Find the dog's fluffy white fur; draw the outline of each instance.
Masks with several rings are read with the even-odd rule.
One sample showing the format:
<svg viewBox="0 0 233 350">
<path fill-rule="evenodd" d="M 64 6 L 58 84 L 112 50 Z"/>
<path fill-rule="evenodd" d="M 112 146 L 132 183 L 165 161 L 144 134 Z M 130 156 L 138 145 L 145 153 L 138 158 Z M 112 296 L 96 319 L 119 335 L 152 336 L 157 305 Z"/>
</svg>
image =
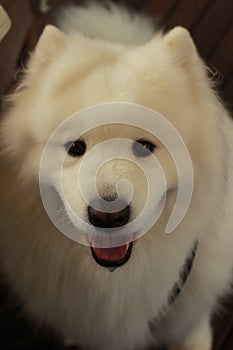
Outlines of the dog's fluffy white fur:
<svg viewBox="0 0 233 350">
<path fill-rule="evenodd" d="M 178 27 L 166 34 L 154 33 L 152 25 L 145 19 L 114 6 L 109 10 L 93 4 L 86 8 L 67 8 L 59 21 L 66 34 L 52 26 L 46 27 L 31 58 L 22 83 L 10 100 L 11 105 L 1 124 L 1 219 L 2 225 L 0 238 L 1 268 L 12 288 L 24 305 L 26 311 L 36 319 L 39 324 L 48 324 L 61 334 L 66 342 L 80 344 L 84 349 L 115 350 L 145 349 L 154 345 L 165 344 L 171 349 L 194 350 L 210 350 L 212 341 L 211 328 L 211 318 L 220 298 L 230 291 L 233 264 L 232 249 L 233 244 L 232 219 L 233 193 L 233 126 L 228 114 L 212 90 L 204 65 L 198 55 L 188 31 Z M 130 260 L 124 265 L 111 272 L 97 264 L 92 257 L 89 248 L 73 242 L 60 233 L 50 221 L 42 205 L 38 185 L 38 173 L 41 155 L 49 136 L 59 123 L 78 110 L 97 104 L 112 101 L 132 102 L 154 109 L 166 117 L 177 129 L 185 141 L 192 159 L 195 178 L 193 195 L 190 207 L 183 221 L 170 236 L 163 233 L 176 194 L 169 194 L 164 212 L 155 226 L 143 237 L 135 242 Z M 161 315 L 161 310 L 167 303 L 168 293 L 178 278 L 180 270 L 195 240 L 199 243 L 193 268 L 180 294 L 172 305 Z M 107 138 L 118 137 L 119 128 L 106 126 L 86 134 L 88 144 L 95 145 Z M 162 144 L 158 146 L 157 155 L 165 170 L 167 181 L 173 184 L 177 171 Z M 71 201 L 76 205 L 72 190 L 74 181 L 71 174 L 79 168 L 79 161 L 71 159 L 64 167 L 67 190 L 71 195 Z M 139 192 L 143 187 L 140 174 L 125 161 L 119 164 L 123 175 L 127 174 Z M 102 172 L 99 186 L 115 177 L 113 165 Z M 131 139 L 144 137 L 143 131 L 130 127 L 124 132 Z M 57 147 L 56 153 L 64 152 L 64 139 Z M 81 216 L 85 205 L 77 199 Z M 52 173 L 49 168 L 47 176 L 49 182 Z M 135 207 L 140 199 L 136 192 Z"/>
<path fill-rule="evenodd" d="M 152 21 L 149 18 L 131 13 L 123 8 L 112 3 L 108 3 L 108 6 L 105 7 L 93 2 L 88 8 L 84 7 L 70 6 L 62 10 L 60 17 L 58 17 L 57 22 L 58 26 L 65 32 L 69 34 L 74 31 L 78 32 L 80 31 L 87 36 L 109 41 L 128 45 L 141 44 L 146 42 L 154 36 L 154 29 Z"/>
</svg>

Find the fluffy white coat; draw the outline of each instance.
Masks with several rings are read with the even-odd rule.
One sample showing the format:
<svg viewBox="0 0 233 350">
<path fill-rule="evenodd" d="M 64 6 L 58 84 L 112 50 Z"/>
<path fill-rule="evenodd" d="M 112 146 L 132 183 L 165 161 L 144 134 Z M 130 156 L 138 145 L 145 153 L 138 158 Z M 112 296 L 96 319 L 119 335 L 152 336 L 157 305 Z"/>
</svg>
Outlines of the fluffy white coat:
<svg viewBox="0 0 233 350">
<path fill-rule="evenodd" d="M 1 125 L 2 158 L 1 163 L 1 268 L 13 290 L 23 302 L 28 313 L 34 316 L 38 323 L 50 325 L 63 336 L 66 342 L 81 345 L 84 349 L 115 350 L 134 350 L 164 344 L 170 349 L 193 350 L 210 350 L 212 341 L 211 328 L 211 316 L 217 305 L 220 297 L 230 291 L 233 263 L 232 248 L 233 244 L 232 219 L 233 193 L 233 126 L 227 112 L 212 90 L 205 68 L 187 31 L 178 27 L 165 35 L 154 33 L 151 23 L 144 18 L 130 15 L 124 10 L 113 6 L 111 10 L 93 4 L 86 8 L 68 8 L 58 22 L 67 34 L 52 26 L 46 28 L 31 59 L 20 87 L 10 99 L 11 105 Z M 186 143 L 192 159 L 195 177 L 193 198 L 187 215 L 172 235 L 164 235 L 164 228 L 175 198 L 171 195 L 164 213 L 158 223 L 143 237 L 135 243 L 130 260 L 112 273 L 95 263 L 88 248 L 73 242 L 60 233 L 48 218 L 42 205 L 38 185 L 38 171 L 42 152 L 50 134 L 59 123 L 76 111 L 97 104 L 112 101 L 134 102 L 156 110 L 166 117 L 179 131 Z M 199 241 L 196 259 L 190 275 L 180 295 L 161 317 L 160 311 L 167 302 L 168 293 L 179 276 L 180 269 L 195 239 Z M 87 138 L 94 146 L 108 137 L 118 136 L 118 129 L 105 129 L 101 131 L 92 131 Z M 161 147 L 158 157 L 163 165 L 169 182 L 175 177 L 174 165 Z M 79 166 L 78 162 L 70 162 L 64 170 L 69 181 L 67 185 L 72 190 L 72 170 Z M 136 186 L 141 187 L 140 176 L 136 178 L 130 175 L 135 170 L 122 163 L 123 173 L 128 172 Z M 111 178 L 111 168 L 107 168 L 102 178 Z M 134 139 L 137 131 L 130 129 L 126 132 Z M 63 140 L 56 151 L 61 152 Z M 83 203 L 79 201 L 81 214 L 83 209 Z M 84 37 L 81 32 L 92 38 Z"/>
</svg>

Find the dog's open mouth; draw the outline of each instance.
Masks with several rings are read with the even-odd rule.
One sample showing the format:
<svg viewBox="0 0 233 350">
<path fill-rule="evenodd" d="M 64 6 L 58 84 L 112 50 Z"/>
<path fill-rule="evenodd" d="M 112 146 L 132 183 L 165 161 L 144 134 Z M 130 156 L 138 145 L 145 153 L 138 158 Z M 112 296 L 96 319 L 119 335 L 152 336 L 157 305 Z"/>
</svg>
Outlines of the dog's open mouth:
<svg viewBox="0 0 233 350">
<path fill-rule="evenodd" d="M 91 249 L 92 255 L 95 261 L 100 265 L 109 268 L 115 268 L 124 265 L 129 259 L 131 255 L 133 245 L 132 241 L 131 243 L 123 245 L 118 247 L 108 248 L 100 248 L 94 247 L 92 244 Z"/>
</svg>

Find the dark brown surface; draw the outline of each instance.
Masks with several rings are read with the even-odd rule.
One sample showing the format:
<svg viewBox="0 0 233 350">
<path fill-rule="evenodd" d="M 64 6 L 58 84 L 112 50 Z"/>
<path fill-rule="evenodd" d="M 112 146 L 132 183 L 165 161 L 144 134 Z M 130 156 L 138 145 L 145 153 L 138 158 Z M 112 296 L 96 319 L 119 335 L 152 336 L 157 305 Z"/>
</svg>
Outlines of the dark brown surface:
<svg viewBox="0 0 233 350">
<path fill-rule="evenodd" d="M 3 40 L 0 44 L 0 96 L 4 93 L 10 82 L 14 76 L 19 54 L 25 42 L 30 26 L 32 18 L 32 15 L 28 1 L 20 0 L 1 0 L 0 3 L 6 10 L 10 18 L 12 18 L 14 24 L 11 29 Z"/>
<path fill-rule="evenodd" d="M 222 83 L 218 86 L 222 94 L 230 109 L 233 101 L 233 18 L 233 0 L 149 0 L 145 1 L 131 0 L 131 5 L 141 11 L 145 11 L 152 16 L 162 16 L 167 29 L 174 27 L 176 25 L 182 25 L 190 30 L 201 55 L 211 67 L 216 68 L 222 75 Z M 15 75 L 15 67 L 18 65 L 19 57 L 27 56 L 29 50 L 33 49 L 36 42 L 41 31 L 51 14 L 43 15 L 33 12 L 29 4 L 29 0 L 2 0 L 0 2 L 7 10 L 13 21 L 13 27 L 9 33 L 0 44 L 0 94 L 6 91 L 9 87 Z M 40 346 L 45 343 L 51 349 L 54 345 L 57 350 L 59 344 L 50 340 L 45 336 L 40 335 L 35 339 L 34 335 L 30 329 L 26 331 L 26 325 L 22 319 L 15 318 L 14 300 L 6 298 L 7 293 L 2 286 L 2 296 L 0 293 L 0 301 L 3 306 L 0 310 L 0 340 L 1 344 L 16 345 L 22 346 L 26 344 L 36 346 Z M 225 308 L 225 312 L 215 318 L 214 322 L 215 326 L 215 341 L 214 350 L 233 350 L 233 304 L 230 297 Z M 55 4 L 68 2 L 64 0 L 55 0 L 51 2 Z"/>
</svg>

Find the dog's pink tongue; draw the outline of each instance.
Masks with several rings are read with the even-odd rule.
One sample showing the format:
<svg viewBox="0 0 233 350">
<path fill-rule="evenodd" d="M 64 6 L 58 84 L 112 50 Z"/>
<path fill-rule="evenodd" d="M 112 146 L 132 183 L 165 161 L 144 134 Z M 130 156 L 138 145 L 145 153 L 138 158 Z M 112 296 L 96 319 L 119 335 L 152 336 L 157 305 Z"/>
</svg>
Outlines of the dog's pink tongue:
<svg viewBox="0 0 233 350">
<path fill-rule="evenodd" d="M 113 261 L 118 261 L 124 258 L 127 252 L 128 246 L 128 244 L 122 246 L 111 248 L 99 248 L 93 247 L 95 253 L 98 258 L 102 260 Z"/>
</svg>

